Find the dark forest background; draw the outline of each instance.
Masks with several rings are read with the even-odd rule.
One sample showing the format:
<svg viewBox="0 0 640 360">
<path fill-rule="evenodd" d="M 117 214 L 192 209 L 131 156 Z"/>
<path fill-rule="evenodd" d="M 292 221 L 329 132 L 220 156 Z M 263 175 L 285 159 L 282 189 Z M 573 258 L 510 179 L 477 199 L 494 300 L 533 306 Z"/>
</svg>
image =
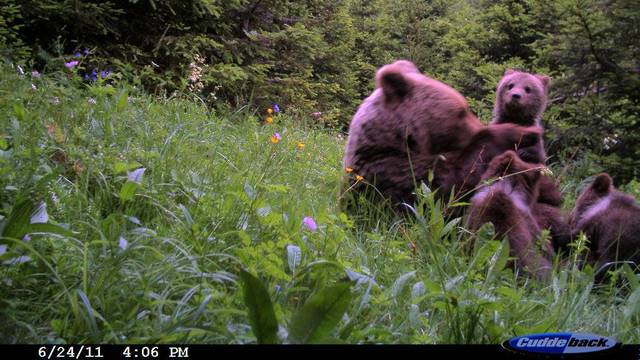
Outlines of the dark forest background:
<svg viewBox="0 0 640 360">
<path fill-rule="evenodd" d="M 5 59 L 46 73 L 65 70 L 63 63 L 80 58 L 79 71 L 112 70 L 109 82 L 123 81 L 160 96 L 196 95 L 213 109 L 263 108 L 277 102 L 291 116 L 313 117 L 320 125 L 344 130 L 359 103 L 372 91 L 375 69 L 400 57 L 412 60 L 427 74 L 453 86 L 468 98 L 474 110 L 485 122 L 490 119 L 496 85 L 504 70 L 511 67 L 552 76 L 551 103 L 544 116 L 550 161 L 590 159 L 624 184 L 640 175 L 640 4 L 637 0 L 601 1 L 586 0 L 468 1 L 313 0 L 307 1 L 257 0 L 125 0 L 103 1 L 75 0 L 2 0 L 0 8 L 0 53 Z"/>
</svg>

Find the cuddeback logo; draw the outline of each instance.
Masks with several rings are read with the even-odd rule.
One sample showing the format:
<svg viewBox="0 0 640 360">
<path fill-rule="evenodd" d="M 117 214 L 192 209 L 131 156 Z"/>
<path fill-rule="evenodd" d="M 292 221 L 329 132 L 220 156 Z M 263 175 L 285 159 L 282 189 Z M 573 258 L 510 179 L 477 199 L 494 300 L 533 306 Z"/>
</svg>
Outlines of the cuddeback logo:
<svg viewBox="0 0 640 360">
<path fill-rule="evenodd" d="M 519 351 L 548 354 L 570 354 L 594 352 L 609 349 L 615 346 L 617 342 L 613 337 L 604 337 L 592 334 L 584 333 L 544 333 L 540 334 L 525 335 L 513 338 L 507 341 L 503 344 L 506 348 Z"/>
</svg>

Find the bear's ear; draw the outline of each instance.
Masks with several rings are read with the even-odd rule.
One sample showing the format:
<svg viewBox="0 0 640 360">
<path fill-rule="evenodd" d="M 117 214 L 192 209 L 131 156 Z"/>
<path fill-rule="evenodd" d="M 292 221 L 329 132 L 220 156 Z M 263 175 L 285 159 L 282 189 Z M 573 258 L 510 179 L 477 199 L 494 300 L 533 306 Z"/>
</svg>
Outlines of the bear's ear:
<svg viewBox="0 0 640 360">
<path fill-rule="evenodd" d="M 591 187 L 598 195 L 603 196 L 608 194 L 611 188 L 612 184 L 612 180 L 610 176 L 606 173 L 602 173 L 596 177 L 594 181 L 591 186 Z"/>
<path fill-rule="evenodd" d="M 376 87 L 381 88 L 387 100 L 400 100 L 406 96 L 411 90 L 411 83 L 405 74 L 410 73 L 418 73 L 417 67 L 410 62 L 402 60 L 382 67 L 376 74 Z"/>
<path fill-rule="evenodd" d="M 398 60 L 391 64 L 405 72 L 410 73 L 417 73 L 419 74 L 420 72 L 416 65 L 410 61 L 406 60 Z"/>
<path fill-rule="evenodd" d="M 512 69 L 506 69 L 503 75 L 504 76 L 506 76 L 512 74 L 516 72 L 516 70 Z"/>
<path fill-rule="evenodd" d="M 546 75 L 540 74 L 536 74 L 536 76 L 540 81 L 546 90 L 549 86 L 549 81 L 551 81 L 551 78 Z"/>
</svg>

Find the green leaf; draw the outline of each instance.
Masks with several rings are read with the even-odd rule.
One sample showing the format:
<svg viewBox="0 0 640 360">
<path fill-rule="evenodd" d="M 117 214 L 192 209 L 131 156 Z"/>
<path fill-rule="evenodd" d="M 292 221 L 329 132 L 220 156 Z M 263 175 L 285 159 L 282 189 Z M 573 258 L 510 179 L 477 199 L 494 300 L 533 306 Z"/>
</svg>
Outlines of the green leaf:
<svg viewBox="0 0 640 360">
<path fill-rule="evenodd" d="M 623 273 L 625 277 L 629 283 L 630 288 L 633 290 L 640 288 L 640 281 L 634 271 L 627 262 L 622 266 L 623 272 Z"/>
<path fill-rule="evenodd" d="M 322 289 L 310 297 L 301 309 L 293 316 L 289 330 L 289 339 L 294 343 L 317 343 L 322 341 L 327 338 L 329 334 L 339 322 L 350 303 L 351 299 L 351 282 L 342 282 L 332 286 Z"/>
<path fill-rule="evenodd" d="M 129 163 L 123 162 L 116 162 L 114 165 L 114 172 L 117 174 L 122 173 L 133 170 L 142 166 L 140 163 L 134 161 Z"/>
<path fill-rule="evenodd" d="M 43 222 L 31 223 L 33 215 L 42 209 L 42 206 L 38 202 L 28 199 L 27 200 L 21 201 L 14 206 L 3 229 L 1 234 L 2 236 L 17 239 L 22 239 L 26 234 L 35 233 L 51 233 L 69 237 L 75 236 L 73 232 L 58 225 Z"/>
<path fill-rule="evenodd" d="M 256 190 L 247 182 L 245 182 L 244 187 L 244 191 L 248 198 L 253 201 L 254 200 L 256 199 L 257 195 Z"/>
<path fill-rule="evenodd" d="M 416 272 L 415 270 L 403 274 L 398 277 L 394 283 L 391 288 L 391 293 L 392 297 L 397 298 L 404 288 L 405 285 L 408 280 L 414 277 L 415 277 Z"/>
<path fill-rule="evenodd" d="M 279 184 L 260 184 L 259 187 L 270 193 L 289 193 L 291 190 L 288 186 Z"/>
<path fill-rule="evenodd" d="M 14 104 L 13 109 L 16 116 L 19 121 L 24 121 L 26 118 L 26 112 L 24 108 L 21 104 L 16 104 L 18 103 Z"/>
<path fill-rule="evenodd" d="M 446 224 L 442 230 L 441 235 L 443 237 L 449 234 L 458 224 L 461 220 L 461 218 L 457 217 L 459 218 L 455 218 Z"/>
<path fill-rule="evenodd" d="M 287 245 L 286 249 L 287 251 L 287 255 L 289 268 L 292 273 L 295 273 L 295 269 L 297 268 L 301 261 L 301 251 L 300 247 L 293 245 Z"/>
<path fill-rule="evenodd" d="M 127 105 L 128 101 L 128 93 L 125 89 L 120 95 L 117 104 L 117 108 L 116 106 L 117 111 L 121 111 L 125 109 Z"/>
<path fill-rule="evenodd" d="M 31 215 L 32 215 L 36 208 L 37 203 L 29 198 L 14 205 L 10 215 L 4 228 L 2 234 L 3 237 L 8 237 L 16 239 L 22 239 L 29 231 Z"/>
<path fill-rule="evenodd" d="M 266 289 L 260 280 L 245 270 L 241 270 L 240 277 L 243 283 L 244 297 L 244 301 L 249 311 L 249 319 L 253 333 L 256 337 L 259 344 L 273 344 L 278 343 L 278 339 L 277 335 L 278 325 L 272 303 L 268 293 Z"/>
<path fill-rule="evenodd" d="M 494 255 L 491 260 L 491 267 L 494 272 L 500 272 L 505 268 L 510 257 L 509 253 L 510 251 L 509 243 L 506 241 L 500 243 L 500 249 L 499 247 L 500 252 L 495 254 Z"/>
<path fill-rule="evenodd" d="M 132 200 L 139 185 L 136 183 L 131 181 L 127 181 L 122 187 L 119 196 L 122 201 L 127 201 Z"/>
<path fill-rule="evenodd" d="M 3 151 L 7 150 L 9 146 L 7 141 L 4 137 L 0 137 L 0 150 L 4 150 Z"/>
<path fill-rule="evenodd" d="M 56 234 L 69 237 L 74 237 L 75 233 L 58 225 L 47 223 L 37 223 L 35 224 L 31 224 L 28 228 L 28 233 L 49 233 Z"/>
<path fill-rule="evenodd" d="M 623 308 L 623 314 L 628 320 L 632 320 L 630 318 L 637 316 L 640 312 L 640 288 L 633 291 L 629 296 L 626 303 Z"/>
</svg>

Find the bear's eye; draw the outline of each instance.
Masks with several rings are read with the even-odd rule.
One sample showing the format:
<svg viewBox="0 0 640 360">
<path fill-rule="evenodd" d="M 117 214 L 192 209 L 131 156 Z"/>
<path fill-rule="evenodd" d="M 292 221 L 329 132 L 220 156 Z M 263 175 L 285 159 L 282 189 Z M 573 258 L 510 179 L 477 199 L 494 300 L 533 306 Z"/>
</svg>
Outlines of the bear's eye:
<svg viewBox="0 0 640 360">
<path fill-rule="evenodd" d="M 525 91 L 526 93 L 530 93 L 531 91 L 530 87 L 525 87 Z"/>
<path fill-rule="evenodd" d="M 508 87 L 509 91 L 510 90 L 514 87 L 514 84 L 509 84 Z"/>
</svg>

